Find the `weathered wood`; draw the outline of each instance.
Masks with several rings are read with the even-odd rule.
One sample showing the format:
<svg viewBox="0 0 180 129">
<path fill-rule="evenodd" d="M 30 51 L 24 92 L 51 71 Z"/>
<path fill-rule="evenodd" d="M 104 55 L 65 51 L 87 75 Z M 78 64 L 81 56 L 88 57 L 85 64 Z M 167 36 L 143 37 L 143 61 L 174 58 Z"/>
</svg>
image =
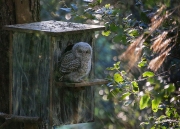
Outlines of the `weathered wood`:
<svg viewBox="0 0 180 129">
<path fill-rule="evenodd" d="M 38 123 L 42 122 L 41 118 L 37 117 L 31 117 L 23 116 L 19 116 L 11 114 L 8 114 L 0 112 L 0 117 L 6 119 L 4 120 L 9 120 L 21 122 L 25 122 Z"/>
<path fill-rule="evenodd" d="M 104 26 L 89 25 L 85 24 L 63 22 L 59 21 L 44 21 L 40 22 L 25 24 L 9 25 L 4 27 L 6 30 L 10 30 L 13 34 L 12 48 L 10 54 L 12 51 L 12 62 L 13 62 L 10 79 L 13 81 L 12 86 L 12 108 L 11 106 L 13 115 L 26 116 L 37 116 L 42 118 L 42 120 L 52 127 L 54 125 L 58 125 L 76 123 L 89 122 L 94 120 L 94 101 L 93 103 L 94 95 L 94 85 L 100 85 L 108 82 L 104 80 L 94 80 L 94 54 L 92 60 L 92 69 L 90 73 L 86 78 L 88 80 L 93 80 L 93 81 L 86 82 L 75 84 L 70 84 L 71 88 L 67 88 L 65 83 L 58 83 L 59 78 L 58 71 L 58 63 L 64 51 L 68 48 L 76 43 L 81 41 L 86 42 L 90 44 L 94 50 L 93 36 L 95 30 L 99 30 L 104 29 Z M 73 87 L 84 87 L 82 88 L 72 88 Z M 60 85 L 62 86 L 57 86 L 56 84 Z"/>
<path fill-rule="evenodd" d="M 67 22 L 57 21 L 44 21 L 40 22 L 36 22 L 27 24 L 23 24 L 9 25 L 5 26 L 4 29 L 19 32 L 24 32 L 28 33 L 39 32 L 43 33 L 42 32 L 53 35 L 58 35 L 62 33 L 76 33 L 89 30 L 93 30 L 95 31 L 105 29 L 105 27 L 103 26 L 96 25 L 92 25 L 76 23 Z"/>
<path fill-rule="evenodd" d="M 56 86 L 55 84 L 58 79 L 56 81 L 56 79 L 53 81 L 52 94 L 52 109 L 51 109 L 53 125 L 57 125 L 68 124 L 76 123 L 89 122 L 94 120 L 94 114 L 93 116 L 94 108 L 94 101 L 93 103 L 94 95 L 94 87 L 85 87 L 82 89 L 73 88 L 61 87 Z M 52 53 L 59 53 L 59 59 L 60 59 L 63 52 L 69 44 L 70 45 L 76 43 L 80 41 L 83 41 L 89 43 L 93 48 L 92 35 L 95 33 L 92 31 L 82 31 L 79 33 L 68 33 L 59 35 L 54 37 L 53 40 L 54 48 L 54 52 Z M 56 58 L 54 58 L 54 71 L 53 78 L 56 78 L 56 74 L 55 73 L 59 70 L 55 67 L 56 65 Z M 90 80 L 93 79 L 94 75 L 94 71 L 92 70 L 87 78 Z M 94 57 L 92 63 L 94 66 L 93 61 L 94 63 Z"/>
<path fill-rule="evenodd" d="M 7 87 L 12 84 L 8 84 L 12 82 L 9 81 L 9 72 L 8 72 L 11 68 L 9 70 L 9 59 L 8 61 L 9 56 L 8 51 L 10 50 L 9 45 L 10 41 L 9 38 L 9 34 L 7 31 L 3 30 L 3 26 L 6 25 L 22 23 L 24 23 L 22 20 L 21 23 L 19 17 L 21 14 L 19 13 L 24 13 L 24 16 L 20 18 L 23 18 L 28 17 L 28 19 L 26 19 L 26 23 L 29 22 L 39 21 L 39 17 L 40 17 L 39 13 L 40 1 L 38 0 L 27 0 L 32 4 L 26 4 L 27 7 L 23 4 L 20 5 L 19 2 L 26 2 L 23 0 L 0 0 L 0 54 L 1 52 L 0 61 L 1 59 L 0 68 L 0 110 L 1 111 L 8 113 L 11 113 L 11 107 L 9 104 L 9 99 L 11 102 L 11 95 L 9 95 L 9 93 L 11 94 L 11 88 Z M 28 10 L 30 5 L 31 5 L 30 11 L 31 11 L 32 14 L 30 18 L 29 15 L 26 15 L 24 9 Z M 21 8 L 18 7 L 22 6 L 21 7 Z"/>
<path fill-rule="evenodd" d="M 8 88 L 9 82 L 9 73 L 8 75 L 9 67 L 8 53 L 9 45 L 9 33 L 6 31 L 2 29 L 4 25 L 11 24 L 15 24 L 15 19 L 14 12 L 15 10 L 13 4 L 13 0 L 0 0 L 0 54 L 1 52 L 0 61 L 1 59 L 0 66 L 0 111 L 4 112 L 9 113 L 9 86 Z"/>
<path fill-rule="evenodd" d="M 51 69 L 50 63 L 51 65 L 50 49 L 52 49 L 50 46 L 51 39 L 49 36 L 45 35 L 37 35 L 33 33 L 14 33 L 13 36 L 13 42 L 12 59 L 13 63 L 12 68 L 12 93 L 12 112 L 14 115 L 23 116 L 36 116 L 41 117 L 44 121 L 48 120 L 49 116 L 49 97 L 50 79 L 50 67 Z"/>
<path fill-rule="evenodd" d="M 84 81 L 80 83 L 75 83 L 61 82 L 55 82 L 55 86 L 62 87 L 83 87 L 92 86 L 96 86 L 106 84 L 108 83 L 108 81 L 104 79 L 93 79 L 95 80 L 85 81 Z"/>
<path fill-rule="evenodd" d="M 12 54 L 13 50 L 12 45 L 13 40 L 13 36 L 12 32 L 10 32 L 9 37 L 10 40 L 9 45 L 9 80 L 13 80 L 13 74 L 12 73 L 13 67 L 12 67 L 13 65 L 12 62 L 13 64 L 12 60 L 12 56 L 13 52 Z M 13 106 L 12 101 L 12 88 L 13 82 L 11 81 L 9 81 L 9 113 L 12 114 L 12 104 Z"/>
<path fill-rule="evenodd" d="M 4 119 L 5 122 L 1 125 L 0 124 L 0 129 L 3 129 L 7 127 L 7 126 L 13 122 L 17 122 L 28 123 L 34 124 L 32 123 L 40 125 L 42 124 L 42 120 L 38 117 L 32 117 L 20 116 L 16 116 L 16 115 L 1 113 L 0 111 L 0 118 Z M 25 129 L 27 129 L 26 127 Z"/>
</svg>

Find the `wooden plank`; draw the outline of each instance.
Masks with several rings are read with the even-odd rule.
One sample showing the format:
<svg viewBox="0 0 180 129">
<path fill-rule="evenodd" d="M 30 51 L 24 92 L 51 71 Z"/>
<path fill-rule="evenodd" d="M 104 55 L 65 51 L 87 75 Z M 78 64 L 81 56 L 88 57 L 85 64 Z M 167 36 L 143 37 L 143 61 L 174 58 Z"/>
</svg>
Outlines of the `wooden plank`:
<svg viewBox="0 0 180 129">
<path fill-rule="evenodd" d="M 24 24 L 8 25 L 7 25 L 3 28 L 6 30 L 16 31 L 29 33 L 38 32 L 43 32 L 49 34 L 56 35 L 62 33 L 75 33 L 87 30 L 95 30 L 93 31 L 104 30 L 105 28 L 105 26 L 94 25 L 84 24 L 68 22 L 56 21 L 52 21 L 52 20 L 51 21 L 47 21 L 37 22 Z"/>
<path fill-rule="evenodd" d="M 53 52 L 54 44 L 54 39 L 55 41 L 54 37 L 51 37 L 50 41 L 51 40 L 50 48 L 49 52 L 50 50 L 50 89 L 49 89 L 50 91 L 50 95 L 49 102 L 50 100 L 49 105 L 50 103 L 49 107 L 49 111 L 50 109 L 49 114 L 49 124 L 51 128 L 53 125 L 53 123 L 52 116 L 53 118 L 52 114 L 52 110 L 53 112 L 52 107 L 52 98 L 53 100 L 52 95 L 53 93 L 52 92 L 53 88 L 52 90 L 53 86 L 53 67 L 54 69 L 53 65 L 54 55 L 53 54 L 54 50 Z"/>
<path fill-rule="evenodd" d="M 82 83 L 75 83 L 61 82 L 55 82 L 55 85 L 61 87 L 81 87 L 94 86 L 106 84 L 108 83 L 108 81 L 103 79 L 95 79 L 95 80 L 80 82 Z"/>
<path fill-rule="evenodd" d="M 12 49 L 13 35 L 11 31 L 9 37 L 10 38 L 9 45 L 9 113 L 12 114 L 12 93 L 13 79 L 13 73 L 12 72 L 13 70 L 12 65 L 13 67 L 12 57 L 13 47 Z"/>
</svg>

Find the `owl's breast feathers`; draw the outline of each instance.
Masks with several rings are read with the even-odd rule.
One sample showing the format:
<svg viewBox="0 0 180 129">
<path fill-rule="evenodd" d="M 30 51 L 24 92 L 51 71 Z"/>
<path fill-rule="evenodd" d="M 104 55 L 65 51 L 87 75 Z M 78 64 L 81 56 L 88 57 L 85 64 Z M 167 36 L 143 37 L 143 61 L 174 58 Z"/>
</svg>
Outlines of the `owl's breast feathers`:
<svg viewBox="0 0 180 129">
<path fill-rule="evenodd" d="M 63 73 L 69 73 L 73 71 L 75 71 L 79 68 L 81 67 L 81 63 L 79 58 L 75 58 L 73 54 L 70 52 L 68 53 L 66 53 L 60 62 L 60 72 Z"/>
</svg>

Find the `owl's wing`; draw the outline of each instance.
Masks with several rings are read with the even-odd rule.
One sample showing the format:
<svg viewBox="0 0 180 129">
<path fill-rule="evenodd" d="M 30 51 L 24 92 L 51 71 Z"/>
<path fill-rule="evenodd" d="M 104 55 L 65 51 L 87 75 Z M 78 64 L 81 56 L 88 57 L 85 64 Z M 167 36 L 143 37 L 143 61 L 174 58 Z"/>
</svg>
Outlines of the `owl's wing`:
<svg viewBox="0 0 180 129">
<path fill-rule="evenodd" d="M 66 52 L 64 56 L 63 56 L 61 61 L 60 62 L 60 72 L 64 73 L 68 73 L 72 72 L 76 70 L 80 67 L 80 62 L 79 58 L 75 58 L 73 54 L 71 52 L 67 52 L 67 54 Z"/>
</svg>

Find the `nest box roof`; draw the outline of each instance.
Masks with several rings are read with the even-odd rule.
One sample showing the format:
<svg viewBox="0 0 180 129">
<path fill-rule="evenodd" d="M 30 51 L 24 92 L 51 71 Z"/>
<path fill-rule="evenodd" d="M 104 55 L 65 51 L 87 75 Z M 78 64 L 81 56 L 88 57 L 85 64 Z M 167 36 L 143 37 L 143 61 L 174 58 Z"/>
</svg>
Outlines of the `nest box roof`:
<svg viewBox="0 0 180 129">
<path fill-rule="evenodd" d="M 89 30 L 93 30 L 95 31 L 100 30 L 104 30 L 105 28 L 105 26 L 94 25 L 86 24 L 76 23 L 70 22 L 54 21 L 41 21 L 43 22 L 38 22 L 22 24 L 8 25 L 5 26 L 4 29 L 13 31 L 22 32 L 32 33 L 35 32 L 42 32 L 46 33 L 51 34 L 67 33 L 79 32 Z"/>
</svg>

